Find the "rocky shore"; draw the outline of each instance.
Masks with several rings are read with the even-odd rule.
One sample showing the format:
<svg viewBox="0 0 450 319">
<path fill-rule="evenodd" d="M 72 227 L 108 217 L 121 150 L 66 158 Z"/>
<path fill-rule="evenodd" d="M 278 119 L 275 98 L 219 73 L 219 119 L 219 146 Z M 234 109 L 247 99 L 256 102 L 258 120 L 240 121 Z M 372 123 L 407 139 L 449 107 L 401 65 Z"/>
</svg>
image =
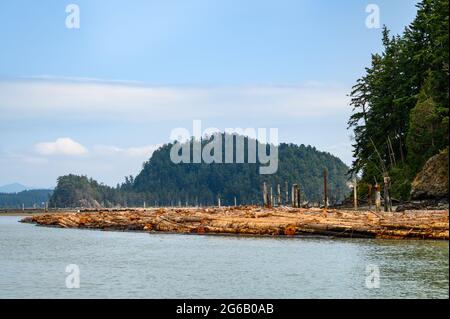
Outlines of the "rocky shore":
<svg viewBox="0 0 450 319">
<path fill-rule="evenodd" d="M 253 235 L 286 236 L 318 235 L 323 236 L 360 238 L 425 239 L 434 239 L 449 240 L 449 210 L 425 211 L 407 211 L 400 213 L 393 213 L 364 211 L 307 209 L 296 209 L 285 207 L 266 209 L 259 207 L 247 206 L 245 207 L 177 208 L 169 208 L 130 210 L 114 210 L 50 213 L 22 218 L 21 222 L 55 227 L 127 231 L 164 232 L 180 233 Z"/>
</svg>

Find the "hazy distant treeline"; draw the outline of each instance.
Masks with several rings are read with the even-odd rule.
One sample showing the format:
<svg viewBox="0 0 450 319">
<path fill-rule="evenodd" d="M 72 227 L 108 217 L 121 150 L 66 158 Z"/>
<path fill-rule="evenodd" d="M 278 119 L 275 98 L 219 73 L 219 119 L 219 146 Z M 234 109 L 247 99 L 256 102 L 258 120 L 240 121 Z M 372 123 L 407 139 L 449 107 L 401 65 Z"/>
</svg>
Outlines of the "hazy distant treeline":
<svg viewBox="0 0 450 319">
<path fill-rule="evenodd" d="M 48 202 L 50 197 L 53 192 L 52 190 L 42 189 L 44 190 L 26 190 L 21 192 L 15 193 L 0 193 L 0 208 L 22 208 L 22 204 L 26 208 L 40 207 L 44 207 L 43 203 Z"/>
</svg>

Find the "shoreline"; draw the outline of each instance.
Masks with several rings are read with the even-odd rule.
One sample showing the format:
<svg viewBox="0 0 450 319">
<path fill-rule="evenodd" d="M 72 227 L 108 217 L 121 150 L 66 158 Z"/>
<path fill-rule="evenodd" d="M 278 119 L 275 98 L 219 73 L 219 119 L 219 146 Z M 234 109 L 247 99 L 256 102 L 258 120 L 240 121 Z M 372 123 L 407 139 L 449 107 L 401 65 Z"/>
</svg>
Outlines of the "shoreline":
<svg viewBox="0 0 450 319">
<path fill-rule="evenodd" d="M 47 212 L 46 213 L 44 209 L 24 209 L 26 210 L 18 209 L 0 209 L 0 217 L 5 216 L 23 216 L 23 217 L 39 215 L 46 214 L 52 212 Z"/>
<path fill-rule="evenodd" d="M 0 213 L 0 217 L 26 217 L 40 215 L 47 214 L 45 213 L 28 213 L 24 212 L 26 213 Z"/>
<path fill-rule="evenodd" d="M 78 227 L 76 228 L 68 228 L 84 231 L 92 231 L 126 233 L 130 233 L 154 235 L 171 235 L 194 236 L 213 237 L 236 238 L 284 239 L 284 240 L 295 239 L 324 239 L 333 240 L 337 239 L 344 240 L 382 240 L 380 241 L 388 240 L 399 241 L 398 238 L 356 237 L 350 237 L 326 235 L 312 234 L 284 235 L 256 234 L 232 233 L 195 233 L 185 232 L 163 231 L 128 230 L 108 229 L 103 229 L 83 227 Z M 410 238 L 402 238 L 401 241 L 410 241 L 443 242 L 449 242 L 449 239 L 425 239 L 408 237 Z M 34 223 L 26 223 L 33 226 L 47 228 L 64 229 L 64 227 L 53 225 L 41 225 Z"/>
<path fill-rule="evenodd" d="M 318 237 L 408 239 L 424 239 L 449 240 L 449 210 L 429 211 L 409 211 L 402 213 L 387 213 L 383 212 L 309 209 L 296 209 L 285 207 L 280 207 L 269 209 L 245 206 L 241 207 L 177 208 L 142 209 L 138 210 L 63 212 L 36 214 L 22 218 L 20 222 L 35 224 L 41 226 L 51 226 L 65 228 L 126 231 L 135 231 L 151 233 L 165 233 L 227 235 L 242 235 L 256 237 Z"/>
</svg>

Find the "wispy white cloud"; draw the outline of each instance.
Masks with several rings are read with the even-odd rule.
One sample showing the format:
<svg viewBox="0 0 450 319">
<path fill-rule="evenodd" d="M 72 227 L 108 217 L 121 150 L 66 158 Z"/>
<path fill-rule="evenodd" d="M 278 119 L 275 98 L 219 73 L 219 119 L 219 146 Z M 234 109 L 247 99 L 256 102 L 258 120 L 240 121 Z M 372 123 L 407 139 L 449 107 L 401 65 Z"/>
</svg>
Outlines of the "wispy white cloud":
<svg viewBox="0 0 450 319">
<path fill-rule="evenodd" d="M 97 158 L 105 156 L 120 156 L 140 158 L 146 159 L 150 157 L 157 149 L 164 144 L 147 145 L 141 146 L 124 148 L 112 145 L 93 145 L 90 149 L 68 137 L 63 138 L 58 138 L 52 142 L 41 142 L 34 145 L 34 149 L 37 154 L 43 156 L 59 155 L 74 156 L 85 155 L 89 153 L 90 158 Z M 36 158 L 42 158 L 41 156 Z"/>
<path fill-rule="evenodd" d="M 36 152 L 41 155 L 60 155 L 77 156 L 86 154 L 88 151 L 86 147 L 75 141 L 70 138 L 59 138 L 52 142 L 44 142 L 36 144 L 35 147 Z"/>
<path fill-rule="evenodd" d="M 155 145 L 152 145 L 137 147 L 122 148 L 115 146 L 99 145 L 93 146 L 93 152 L 97 155 L 101 156 L 116 155 L 123 155 L 129 157 L 149 158 L 153 153 L 153 152 L 159 148 L 163 144 L 159 144 Z"/>
<path fill-rule="evenodd" d="M 98 79 L 79 79 L 75 81 L 63 79 L 42 78 L 38 80 L 6 81 L 0 82 L 0 110 L 3 118 L 11 118 L 44 116 L 48 117 L 87 116 L 91 119 L 100 118 L 118 118 L 124 121 L 128 120 L 151 119 L 155 120 L 197 118 L 254 118 L 289 119 L 328 116 L 347 110 L 348 106 L 347 89 L 336 85 L 312 83 L 298 86 L 255 86 L 221 87 L 148 86 L 137 83 L 102 81 Z"/>
<path fill-rule="evenodd" d="M 4 150 L 0 151 L 0 161 L 12 161 L 17 163 L 32 164 L 46 164 L 48 163 L 48 159 L 44 157 L 40 156 L 35 156 L 37 155 L 32 152 L 28 152 L 26 151 L 22 152 L 12 151 L 7 151 Z"/>
<path fill-rule="evenodd" d="M 91 77 L 80 77 L 60 76 L 48 75 L 42 74 L 44 75 L 23 76 L 19 79 L 28 80 L 41 80 L 53 82 L 62 82 L 95 83 L 109 83 L 113 84 L 134 85 L 140 85 L 144 83 L 140 81 L 125 80 L 115 79 L 107 79 L 107 80 L 99 78 Z"/>
</svg>

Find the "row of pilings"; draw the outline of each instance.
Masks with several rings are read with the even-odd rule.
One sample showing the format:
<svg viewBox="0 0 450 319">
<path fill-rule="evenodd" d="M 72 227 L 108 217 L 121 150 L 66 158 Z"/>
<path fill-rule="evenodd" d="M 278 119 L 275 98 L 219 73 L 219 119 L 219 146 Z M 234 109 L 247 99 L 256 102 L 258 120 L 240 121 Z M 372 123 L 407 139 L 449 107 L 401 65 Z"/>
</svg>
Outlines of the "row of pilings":
<svg viewBox="0 0 450 319">
<path fill-rule="evenodd" d="M 294 183 L 289 187 L 288 182 L 285 182 L 284 189 L 284 198 L 283 198 L 280 184 L 276 184 L 276 194 L 275 194 L 272 186 L 268 187 L 266 182 L 263 182 L 263 203 L 264 207 L 269 208 L 276 206 L 290 206 L 295 208 L 299 208 L 303 207 L 303 203 L 305 202 L 305 198 L 302 198 L 302 195 L 300 183 Z M 324 207 L 327 208 L 329 203 L 328 198 L 328 190 L 327 183 L 328 173 L 326 169 L 323 172 L 324 187 L 323 191 L 324 197 Z"/>
<path fill-rule="evenodd" d="M 264 207 L 269 208 L 276 206 L 290 206 L 298 208 L 301 207 L 304 199 L 301 195 L 302 194 L 300 184 L 292 184 L 290 188 L 288 182 L 285 182 L 284 188 L 284 192 L 282 192 L 280 183 L 276 185 L 275 193 L 272 186 L 268 187 L 267 183 L 263 181 L 263 203 Z"/>
</svg>

